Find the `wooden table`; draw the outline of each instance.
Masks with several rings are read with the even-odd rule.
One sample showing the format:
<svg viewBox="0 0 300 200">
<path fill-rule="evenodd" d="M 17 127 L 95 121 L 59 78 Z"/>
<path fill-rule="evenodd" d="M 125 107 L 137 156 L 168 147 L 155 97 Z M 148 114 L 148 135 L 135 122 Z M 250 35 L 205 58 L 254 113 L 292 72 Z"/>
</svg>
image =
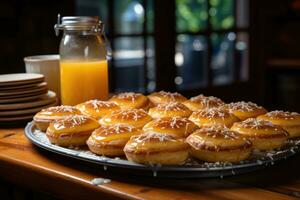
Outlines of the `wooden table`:
<svg viewBox="0 0 300 200">
<path fill-rule="evenodd" d="M 65 199 L 87 199 L 91 197 L 98 199 L 131 199 L 158 199 L 163 200 L 186 199 L 247 199 L 251 200 L 268 199 L 276 200 L 285 199 L 293 199 L 300 198 L 300 155 L 294 157 L 271 167 L 251 173 L 222 179 L 201 179 L 185 180 L 149 178 L 145 178 L 110 172 L 110 168 L 106 171 L 98 165 L 90 164 L 57 155 L 40 149 L 29 142 L 24 135 L 23 128 L 16 129 L 0 129 L 0 179 L 28 188 L 35 191 L 40 191 Z M 112 182 L 96 186 L 90 183 L 95 178 L 103 178 L 110 179 Z"/>
</svg>

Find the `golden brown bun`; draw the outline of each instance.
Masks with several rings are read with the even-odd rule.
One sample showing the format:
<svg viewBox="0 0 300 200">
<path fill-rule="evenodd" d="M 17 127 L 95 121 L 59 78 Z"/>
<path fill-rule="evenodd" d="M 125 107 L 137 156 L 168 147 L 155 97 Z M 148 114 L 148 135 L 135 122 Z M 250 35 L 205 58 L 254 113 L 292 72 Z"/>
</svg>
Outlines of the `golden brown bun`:
<svg viewBox="0 0 300 200">
<path fill-rule="evenodd" d="M 231 127 L 233 123 L 239 121 L 239 119 L 227 110 L 219 107 L 220 108 L 211 108 L 202 110 L 195 112 L 193 112 L 189 119 L 190 120 L 200 127 L 205 126 L 209 126 L 217 124 L 221 124 L 227 126 L 227 127 Z"/>
<path fill-rule="evenodd" d="M 92 117 L 96 119 L 99 119 L 105 115 L 112 113 L 114 111 L 122 109 L 119 106 L 113 102 L 102 101 L 98 100 L 90 100 L 83 103 L 76 105 L 76 109 L 77 108 L 85 115 Z"/>
<path fill-rule="evenodd" d="M 146 164 L 156 164 L 171 165 L 175 165 L 184 163 L 188 156 L 189 145 L 184 142 L 184 139 L 179 138 L 174 135 L 168 134 L 162 134 L 150 132 L 147 132 L 137 136 L 132 136 L 131 138 L 125 146 L 124 151 L 126 156 L 129 161 Z"/>
<path fill-rule="evenodd" d="M 100 126 L 100 124 L 93 118 L 83 115 L 75 115 L 62 119 L 61 119 L 51 123 L 50 124 L 47 130 L 46 134 L 51 143 L 58 144 L 56 145 L 63 146 L 78 146 L 85 145 L 86 141 L 94 130 Z"/>
<path fill-rule="evenodd" d="M 280 126 L 272 124 L 271 122 L 263 120 L 259 120 L 254 118 L 248 118 L 247 120 L 239 122 L 234 123 L 232 127 L 231 126 L 231 130 L 235 131 L 241 134 L 252 142 L 253 146 L 253 148 L 260 150 L 269 150 L 277 148 L 283 146 L 288 138 L 289 134 L 283 129 Z"/>
<path fill-rule="evenodd" d="M 147 123 L 151 121 L 153 119 L 142 109 L 133 109 L 131 110 L 124 110 L 116 111 L 110 114 L 103 117 L 100 121 L 101 124 L 104 125 L 123 124 L 125 124 L 133 126 L 137 128 L 141 128 Z"/>
<path fill-rule="evenodd" d="M 113 96 L 109 101 L 116 103 L 119 106 L 123 109 L 142 109 L 146 110 L 149 108 L 150 104 L 150 102 L 148 98 L 140 93 L 126 92 L 125 93 L 121 93 Z"/>
<path fill-rule="evenodd" d="M 290 138 L 295 138 L 300 137 L 300 114 L 295 112 L 274 111 L 273 111 L 263 115 L 259 116 L 256 118 L 260 119 L 272 122 L 272 123 L 280 126 L 289 133 Z"/>
<path fill-rule="evenodd" d="M 99 155 L 112 156 L 120 156 L 124 155 L 124 153 L 123 149 L 126 143 L 127 143 L 131 136 L 140 134 L 141 130 L 136 128 L 132 126 L 121 124 L 115 124 L 117 125 L 101 126 L 92 133 L 92 134 L 87 141 L 87 144 L 90 150 L 94 153 Z"/>
<path fill-rule="evenodd" d="M 153 118 L 174 117 L 188 117 L 191 115 L 192 111 L 191 111 L 184 105 L 180 103 L 176 102 L 169 102 L 171 103 L 166 103 L 157 105 L 156 107 L 150 108 L 148 114 Z"/>
<path fill-rule="evenodd" d="M 262 107 L 257 105 L 257 104 L 250 102 L 246 102 L 242 101 L 240 102 L 236 102 L 224 105 L 224 108 L 227 109 L 233 114 L 241 120 L 244 120 L 248 118 L 254 118 L 260 115 L 267 113 L 267 110 Z"/>
<path fill-rule="evenodd" d="M 51 107 L 44 109 L 37 113 L 36 114 L 33 118 L 34 122 L 38 129 L 39 129 L 44 132 L 46 131 L 50 123 L 56 120 L 62 119 L 67 117 L 71 115 L 77 115 L 81 114 L 80 110 L 77 109 L 77 108 L 70 106 L 54 106 L 56 107 Z"/>
<path fill-rule="evenodd" d="M 142 129 L 146 132 L 152 132 L 164 134 L 171 134 L 175 135 L 179 137 L 186 137 L 192 133 L 193 131 L 197 129 L 197 126 L 192 122 L 186 118 L 176 117 L 167 117 L 165 118 L 159 118 L 152 121 L 146 124 Z"/>
<path fill-rule="evenodd" d="M 224 126 L 218 125 L 208 127 L 204 127 L 197 130 L 188 137 L 186 141 L 191 147 L 190 154 L 194 157 L 204 161 L 211 162 L 238 162 L 246 159 L 250 156 L 251 152 L 251 142 L 236 132 L 232 131 Z"/>
<path fill-rule="evenodd" d="M 185 97 L 178 93 L 177 92 L 173 93 L 162 91 L 158 92 L 155 92 L 148 95 L 149 100 L 151 101 L 154 106 L 163 103 L 176 102 L 180 103 L 186 101 L 187 99 Z"/>
<path fill-rule="evenodd" d="M 201 94 L 200 95 L 193 97 L 188 100 L 182 103 L 186 106 L 191 110 L 193 111 L 197 111 L 208 108 L 217 107 L 221 106 L 225 104 L 222 100 L 216 97 L 212 96 L 205 96 Z"/>
</svg>

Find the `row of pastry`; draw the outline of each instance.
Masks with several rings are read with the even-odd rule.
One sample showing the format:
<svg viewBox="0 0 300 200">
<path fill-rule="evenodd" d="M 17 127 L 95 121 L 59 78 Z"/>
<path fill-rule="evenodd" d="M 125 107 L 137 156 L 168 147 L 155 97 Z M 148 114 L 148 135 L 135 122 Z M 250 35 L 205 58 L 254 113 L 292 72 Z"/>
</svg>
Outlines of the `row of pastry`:
<svg viewBox="0 0 300 200">
<path fill-rule="evenodd" d="M 180 94 L 161 91 L 153 93 L 147 96 L 137 93 L 121 93 L 114 96 L 108 101 L 91 100 L 75 106 L 62 106 L 52 107 L 42 110 L 34 116 L 34 124 L 41 130 L 45 132 L 51 143 L 62 146 L 73 146 L 88 145 L 89 149 L 95 154 L 113 157 L 125 155 L 129 161 L 150 164 L 163 164 L 172 165 L 184 163 L 189 156 L 208 162 L 236 162 L 247 159 L 253 150 L 269 150 L 282 147 L 289 138 L 295 138 L 300 136 L 300 114 L 293 112 L 276 111 L 268 112 L 262 107 L 250 102 L 236 102 L 227 104 L 217 97 L 200 95 L 187 99 Z"/>
</svg>

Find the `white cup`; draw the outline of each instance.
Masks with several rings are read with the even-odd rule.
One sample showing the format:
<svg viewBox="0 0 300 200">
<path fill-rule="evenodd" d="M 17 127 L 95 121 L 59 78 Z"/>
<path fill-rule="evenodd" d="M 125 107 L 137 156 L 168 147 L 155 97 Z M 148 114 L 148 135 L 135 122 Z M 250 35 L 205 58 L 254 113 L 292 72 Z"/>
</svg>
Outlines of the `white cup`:
<svg viewBox="0 0 300 200">
<path fill-rule="evenodd" d="M 27 74 L 28 73 L 34 73 L 43 74 L 47 83 L 49 89 L 53 91 L 57 94 L 57 97 L 60 101 L 60 80 L 59 55 L 35 55 L 37 56 L 33 56 L 25 57 L 24 60 Z"/>
</svg>

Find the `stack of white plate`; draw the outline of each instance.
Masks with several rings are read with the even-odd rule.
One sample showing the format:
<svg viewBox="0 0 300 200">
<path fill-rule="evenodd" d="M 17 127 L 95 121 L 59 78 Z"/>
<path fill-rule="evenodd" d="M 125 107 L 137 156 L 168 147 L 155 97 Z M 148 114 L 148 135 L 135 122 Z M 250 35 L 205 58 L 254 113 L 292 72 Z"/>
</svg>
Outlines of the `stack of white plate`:
<svg viewBox="0 0 300 200">
<path fill-rule="evenodd" d="M 57 104 L 57 100 L 56 95 L 54 92 L 48 90 L 46 81 L 44 83 L 44 76 L 40 74 L 21 73 L 17 74 L 10 74 L 0 75 L 0 123 L 2 124 L 14 122 L 22 122 L 31 120 L 35 113 L 40 111 L 40 110 Z"/>
</svg>

